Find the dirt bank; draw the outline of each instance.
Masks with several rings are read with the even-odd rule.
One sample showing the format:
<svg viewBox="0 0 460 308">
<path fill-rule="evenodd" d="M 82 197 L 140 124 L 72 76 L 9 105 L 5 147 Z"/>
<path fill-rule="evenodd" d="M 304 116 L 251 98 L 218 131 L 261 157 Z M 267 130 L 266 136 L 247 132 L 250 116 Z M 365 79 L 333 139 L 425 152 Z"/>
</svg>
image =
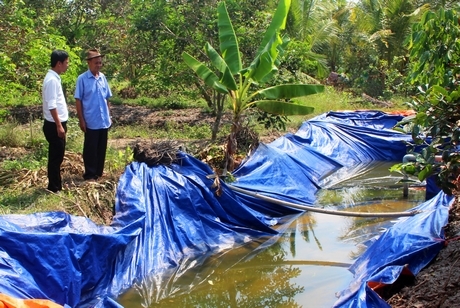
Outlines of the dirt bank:
<svg viewBox="0 0 460 308">
<path fill-rule="evenodd" d="M 445 229 L 446 244 L 435 259 L 412 280 L 408 285 L 403 287 L 400 291 L 392 296 L 387 301 L 393 308 L 406 308 L 410 307 L 419 308 L 445 308 L 460 307 L 460 292 L 458 292 L 460 285 L 460 218 L 460 207 L 458 193 L 449 215 L 449 222 Z"/>
</svg>

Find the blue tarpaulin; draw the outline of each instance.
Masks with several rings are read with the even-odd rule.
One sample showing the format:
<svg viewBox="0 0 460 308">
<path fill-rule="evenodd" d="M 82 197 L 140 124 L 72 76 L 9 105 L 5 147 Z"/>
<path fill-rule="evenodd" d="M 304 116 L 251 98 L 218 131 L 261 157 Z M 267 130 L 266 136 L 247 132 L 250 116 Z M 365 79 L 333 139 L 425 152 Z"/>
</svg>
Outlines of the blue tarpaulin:
<svg viewBox="0 0 460 308">
<path fill-rule="evenodd" d="M 375 161 L 401 161 L 406 152 L 406 144 L 411 137 L 391 129 L 403 117 L 376 111 L 355 111 L 351 112 L 330 112 L 305 122 L 295 134 L 288 134 L 269 144 L 261 144 L 233 173 L 235 180 L 232 184 L 220 183 L 219 195 L 212 179 L 207 177 L 214 172 L 209 166 L 185 153 L 180 153 L 178 161 L 172 165 L 149 167 L 144 163 L 134 162 L 127 166 L 117 185 L 114 220 L 109 226 L 100 226 L 87 219 L 58 212 L 39 213 L 28 215 L 0 215 L 0 292 L 18 298 L 49 299 L 63 306 L 78 307 L 120 307 L 115 299 L 128 289 L 148 283 L 152 301 L 158 301 L 174 293 L 174 280 L 183 278 L 190 270 L 206 261 L 209 257 L 252 242 L 270 244 L 270 239 L 280 234 L 284 222 L 301 214 L 300 210 L 267 202 L 233 190 L 230 185 L 277 199 L 312 206 L 315 201 L 315 193 L 326 185 L 332 177 L 336 182 L 355 174 L 360 167 Z M 440 193 L 437 197 L 420 206 L 428 210 L 412 218 L 402 220 L 376 241 L 351 269 L 357 279 L 343 293 L 336 306 L 359 307 L 385 307 L 374 291 L 367 286 L 368 280 L 395 281 L 405 263 L 414 275 L 433 258 L 442 246 L 442 227 L 446 223 L 449 198 Z M 388 247 L 384 251 L 375 247 Z"/>
<path fill-rule="evenodd" d="M 448 211 L 453 199 L 443 193 L 440 193 L 433 198 L 413 209 L 421 210 L 421 213 L 411 217 L 401 219 L 394 225 L 377 238 L 370 246 L 355 262 L 349 270 L 354 274 L 354 279 L 349 288 L 341 292 L 339 300 L 335 303 L 334 307 L 348 307 L 352 308 L 365 307 L 391 307 L 373 289 L 394 283 L 404 270 L 408 270 L 410 274 L 414 276 L 434 258 L 442 248 L 444 244 L 444 235 L 442 227 L 448 223 Z"/>
</svg>

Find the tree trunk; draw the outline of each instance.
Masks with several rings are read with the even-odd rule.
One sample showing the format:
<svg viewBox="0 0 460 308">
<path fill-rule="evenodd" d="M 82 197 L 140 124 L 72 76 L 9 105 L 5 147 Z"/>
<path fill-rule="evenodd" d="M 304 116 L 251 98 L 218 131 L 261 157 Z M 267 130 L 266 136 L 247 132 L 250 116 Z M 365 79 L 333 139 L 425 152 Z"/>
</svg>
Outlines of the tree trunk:
<svg viewBox="0 0 460 308">
<path fill-rule="evenodd" d="M 237 152 L 237 137 L 238 133 L 241 128 L 240 118 L 239 116 L 235 118 L 234 119 L 231 127 L 231 131 L 230 134 L 227 139 L 226 149 L 225 154 L 225 160 L 224 175 L 225 175 L 227 171 L 231 173 L 234 169 L 235 164 L 234 163 L 234 156 Z"/>
<path fill-rule="evenodd" d="M 212 135 L 211 140 L 214 141 L 216 140 L 218 131 L 219 131 L 220 123 L 223 115 L 224 105 L 226 97 L 226 95 L 221 93 L 219 93 L 216 91 L 214 91 L 213 99 L 215 106 L 215 120 L 212 127 Z"/>
</svg>

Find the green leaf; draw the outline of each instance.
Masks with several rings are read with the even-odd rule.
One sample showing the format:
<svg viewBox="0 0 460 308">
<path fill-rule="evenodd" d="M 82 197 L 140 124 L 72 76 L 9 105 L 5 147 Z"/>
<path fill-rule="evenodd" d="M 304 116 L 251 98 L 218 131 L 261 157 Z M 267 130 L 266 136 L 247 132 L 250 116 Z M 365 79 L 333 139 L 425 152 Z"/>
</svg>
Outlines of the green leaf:
<svg viewBox="0 0 460 308">
<path fill-rule="evenodd" d="M 409 163 L 411 164 L 407 164 L 402 167 L 402 169 L 406 174 L 413 175 L 416 173 L 416 168 L 413 163 Z"/>
<path fill-rule="evenodd" d="M 241 71 L 242 66 L 238 43 L 233 27 L 226 8 L 225 2 L 224 1 L 219 4 L 218 9 L 218 24 L 219 32 L 220 50 L 223 58 L 227 64 L 232 74 L 235 75 Z"/>
<path fill-rule="evenodd" d="M 402 163 L 399 163 L 395 164 L 389 168 L 389 171 L 392 172 L 401 172 L 402 168 Z"/>
<path fill-rule="evenodd" d="M 425 180 L 430 174 L 431 176 L 431 165 L 427 165 L 419 172 L 418 177 L 418 179 L 421 181 Z"/>
<path fill-rule="evenodd" d="M 460 92 L 456 90 L 457 91 L 452 91 L 450 94 L 450 96 L 452 100 L 457 100 L 460 96 Z"/>
<path fill-rule="evenodd" d="M 263 96 L 268 99 L 288 99 L 292 98 L 305 96 L 319 93 L 324 91 L 324 85 L 298 84 L 282 84 L 284 85 L 279 85 L 267 88 L 258 92 Z"/>
<path fill-rule="evenodd" d="M 228 88 L 232 90 L 236 90 L 237 88 L 236 82 L 227 64 L 212 46 L 208 43 L 205 46 L 205 50 L 213 65 L 222 73 L 222 77 L 219 81 Z"/>
<path fill-rule="evenodd" d="M 445 96 L 449 95 L 448 94 L 447 90 L 443 87 L 438 85 L 433 85 L 435 86 L 431 86 L 433 87 L 426 92 L 429 93 L 435 92 L 440 93 Z"/>
<path fill-rule="evenodd" d="M 272 20 L 265 34 L 257 53 L 258 54 L 262 52 L 272 39 L 274 35 L 275 35 L 281 30 L 285 29 L 287 17 L 291 3 L 291 0 L 280 0 Z"/>
<path fill-rule="evenodd" d="M 260 81 L 264 80 L 267 75 L 271 75 L 278 70 L 277 66 L 276 66 L 279 61 L 277 60 L 283 45 L 287 45 L 283 41 L 280 36 L 276 34 L 272 38 L 267 45 L 263 52 L 258 55 L 253 63 L 257 60 L 259 62 L 255 65 L 251 64 L 251 68 L 254 70 L 252 78 L 256 81 L 260 82 Z"/>
<path fill-rule="evenodd" d="M 262 53 L 258 55 L 251 65 L 249 69 L 251 73 L 248 77 L 252 78 L 254 81 L 259 82 L 263 80 L 265 76 L 278 68 L 274 64 L 277 57 L 278 53 L 277 51 L 273 49 Z"/>
<path fill-rule="evenodd" d="M 269 27 L 266 31 L 263 39 L 254 59 L 247 70 L 246 68 L 245 72 L 246 78 L 250 78 L 257 82 L 264 80 L 266 76 L 277 70 L 276 64 L 278 56 L 281 50 L 287 45 L 287 41 L 283 41 L 279 32 L 285 28 L 287 16 L 291 2 L 290 0 L 281 0 L 279 3 Z"/>
<path fill-rule="evenodd" d="M 228 89 L 224 85 L 219 82 L 218 76 L 214 74 L 211 70 L 202 63 L 186 52 L 183 52 L 182 55 L 184 61 L 206 84 L 214 89 L 219 92 L 224 94 L 228 94 Z"/>
<path fill-rule="evenodd" d="M 276 115 L 305 115 L 310 114 L 315 111 L 313 107 L 305 106 L 286 102 L 274 100 L 262 100 L 255 102 L 256 106 L 260 109 L 268 113 Z"/>
</svg>

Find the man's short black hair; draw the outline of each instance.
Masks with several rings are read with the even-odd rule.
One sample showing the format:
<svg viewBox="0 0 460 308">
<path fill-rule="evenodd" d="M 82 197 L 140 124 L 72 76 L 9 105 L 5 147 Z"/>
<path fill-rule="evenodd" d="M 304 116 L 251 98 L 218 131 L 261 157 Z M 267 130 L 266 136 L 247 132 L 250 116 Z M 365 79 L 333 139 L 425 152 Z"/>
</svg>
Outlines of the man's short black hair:
<svg viewBox="0 0 460 308">
<path fill-rule="evenodd" d="M 54 50 L 51 54 L 51 66 L 52 68 L 56 66 L 58 62 L 64 62 L 69 56 L 67 52 L 62 50 Z"/>
</svg>

